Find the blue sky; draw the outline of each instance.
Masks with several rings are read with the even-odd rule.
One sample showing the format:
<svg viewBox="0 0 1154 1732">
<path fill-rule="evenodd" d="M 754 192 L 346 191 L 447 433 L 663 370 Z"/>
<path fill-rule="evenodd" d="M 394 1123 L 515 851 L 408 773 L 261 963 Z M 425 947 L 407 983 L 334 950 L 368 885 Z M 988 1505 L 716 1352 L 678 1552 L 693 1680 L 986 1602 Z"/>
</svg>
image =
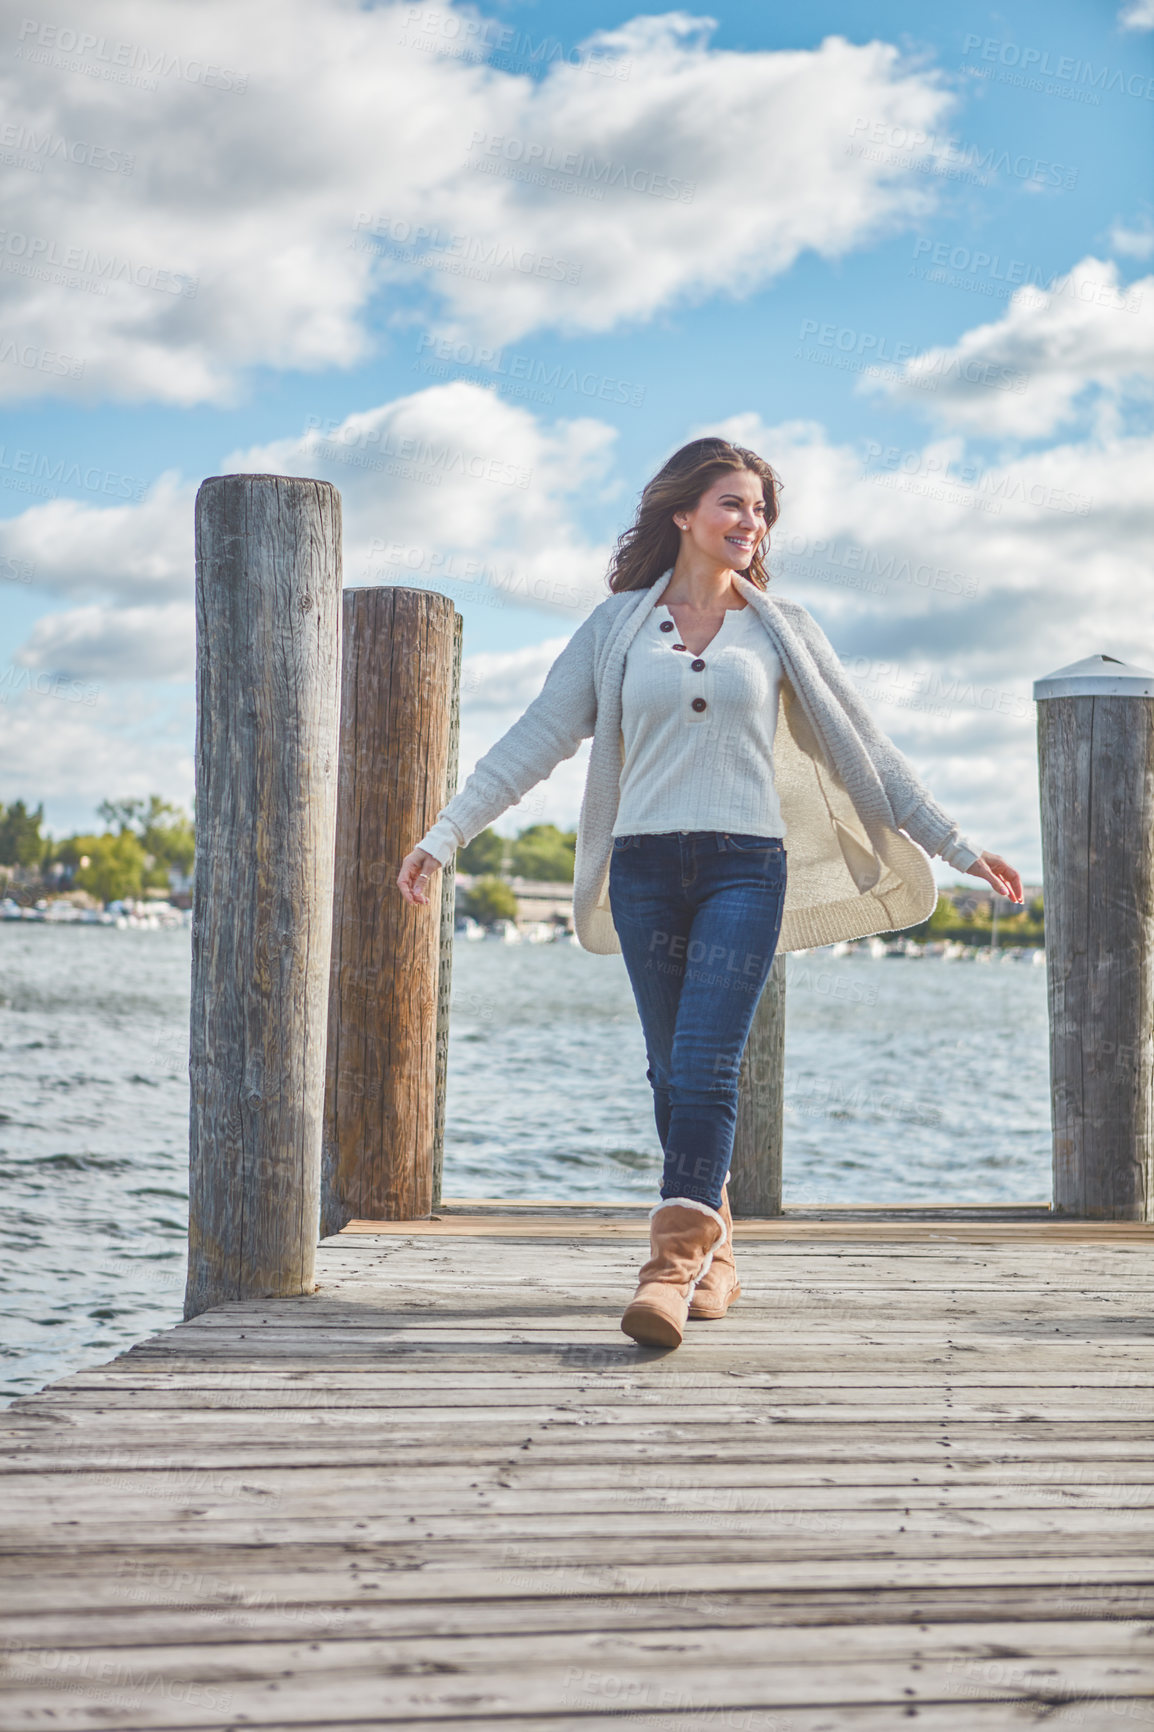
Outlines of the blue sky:
<svg viewBox="0 0 1154 1732">
<path fill-rule="evenodd" d="M 601 4 L 359 7 L 318 0 L 154 7 L 111 0 L 96 44 L 79 5 L 15 23 L 0 56 L 15 160 L 0 265 L 6 331 L 26 358 L 0 362 L 6 413 L 0 455 L 0 799 L 43 799 L 56 832 L 89 823 L 97 800 L 153 791 L 191 799 L 191 501 L 198 479 L 228 467 L 322 474 L 346 497 L 346 580 L 398 581 L 390 543 L 419 558 L 420 580 L 449 590 L 465 617 L 463 771 L 531 699 L 561 643 L 604 592 L 605 556 L 647 478 L 673 447 L 709 428 L 757 445 L 785 482 L 774 581 L 816 613 L 880 718 L 972 840 L 1038 872 L 1031 680 L 1096 649 L 1149 665 L 1154 632 L 1134 593 L 1147 580 L 1154 235 L 1150 175 L 1154 82 L 1150 5 L 904 6 L 727 7 L 714 19 Z M 432 485 L 352 468 L 349 451 L 383 452 L 412 437 L 452 442 L 516 469 L 525 485 Z M 576 817 L 583 759 L 564 767 L 501 826 Z M 447 585 L 435 576 L 473 558 L 492 580 Z M 605 163 L 632 177 L 588 198 Z M 514 178 L 535 150 L 551 184 Z M 551 600 L 524 605 L 534 580 Z"/>
</svg>

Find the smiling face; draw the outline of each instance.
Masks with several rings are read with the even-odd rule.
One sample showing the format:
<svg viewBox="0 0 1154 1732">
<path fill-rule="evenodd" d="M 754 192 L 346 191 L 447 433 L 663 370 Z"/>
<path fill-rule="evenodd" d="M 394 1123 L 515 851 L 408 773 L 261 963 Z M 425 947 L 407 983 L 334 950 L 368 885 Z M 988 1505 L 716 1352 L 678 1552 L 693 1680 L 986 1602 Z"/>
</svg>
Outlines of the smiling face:
<svg viewBox="0 0 1154 1732">
<path fill-rule="evenodd" d="M 758 546 L 767 533 L 765 492 L 763 480 L 751 471 L 739 470 L 724 473 L 705 491 L 692 511 L 677 511 L 673 516 L 684 548 L 688 542 L 706 560 L 735 571 L 746 571 Z"/>
</svg>

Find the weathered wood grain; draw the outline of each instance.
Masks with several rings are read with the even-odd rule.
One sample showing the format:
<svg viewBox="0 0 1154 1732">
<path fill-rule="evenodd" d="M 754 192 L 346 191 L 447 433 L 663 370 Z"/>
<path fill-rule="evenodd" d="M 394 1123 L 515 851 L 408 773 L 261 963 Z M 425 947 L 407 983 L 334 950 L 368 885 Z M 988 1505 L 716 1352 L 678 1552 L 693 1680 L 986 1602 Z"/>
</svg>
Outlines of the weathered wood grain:
<svg viewBox="0 0 1154 1732">
<path fill-rule="evenodd" d="M 197 838 L 192 952 L 189 1270 L 184 1314 L 191 1317 L 229 1297 L 309 1292 L 314 1281 L 336 791 L 341 569 L 341 498 L 329 483 L 280 476 L 232 475 L 205 480 L 196 500 L 197 709 L 196 774 Z"/>
<path fill-rule="evenodd" d="M 1154 1220 L 1154 700 L 1139 697 L 1083 696 L 1044 699 L 1037 704 L 1050 1025 L 1055 1210 L 1077 1216 L 1144 1221 Z"/>
<path fill-rule="evenodd" d="M 383 1220 L 427 1216 L 432 1208 L 437 1117 L 438 972 L 441 952 L 443 873 L 432 875 L 426 906 L 407 904 L 395 886 L 402 860 L 433 822 L 444 803 L 451 732 L 451 694 L 457 637 L 455 608 L 447 597 L 431 591 L 383 586 L 352 589 L 345 594 L 338 813 L 321 1195 L 322 1234 L 336 1233 L 356 1214 Z"/>
<path fill-rule="evenodd" d="M 775 1217 L 782 1213 L 782 1173 L 786 975 L 785 956 L 776 956 L 759 1001 L 741 1062 L 737 1120 L 730 1172 L 729 1195 L 731 1210 L 735 1217 Z"/>
<path fill-rule="evenodd" d="M 316 1296 L 230 1303 L 15 1405 L 0 1418 L 0 1719 L 15 1732 L 45 1727 L 144 1732 L 436 1724 L 439 1732 L 577 1732 L 599 1723 L 770 1732 L 886 1732 L 911 1720 L 933 1732 L 1001 1732 L 1032 1725 L 1087 1730 L 1154 1723 L 1154 1295 L 1149 1228 L 1113 1222 L 1072 1238 L 1062 1222 L 1001 1222 L 1006 1238 L 963 1240 L 948 1223 L 823 1222 L 811 1241 L 753 1231 L 739 1247 L 745 1292 L 724 1323 L 695 1326 L 675 1355 L 638 1350 L 616 1327 L 643 1242 L 588 1219 L 569 1242 L 520 1230 L 503 1239 L 458 1217 L 447 1244 L 398 1223 L 321 1246 Z"/>
<path fill-rule="evenodd" d="M 1016 1244 L 1035 1236 L 1040 1242 L 1114 1245 L 1129 1238 L 1134 1244 L 1149 1245 L 1148 1223 L 1041 1219 L 1022 1223 L 998 1221 L 899 1219 L 886 1210 L 885 1215 L 893 1240 L 919 1244 L 935 1242 L 943 1249 L 952 1244 Z M 541 1218 L 526 1210 L 525 1215 L 452 1215 L 403 1222 L 405 1234 L 432 1238 L 475 1237 L 544 1239 L 553 1238 L 569 1243 L 614 1236 L 643 1242 L 648 1231 L 644 1218 L 623 1216 L 615 1219 L 568 1222 L 563 1217 Z M 795 1218 L 744 1220 L 735 1223 L 735 1244 L 743 1238 L 783 1242 L 792 1238 L 807 1244 L 824 1239 L 841 1242 L 858 1238 L 865 1244 L 876 1238 L 877 1224 L 864 1215 L 857 1220 Z M 351 1219 L 343 1230 L 351 1235 L 380 1233 L 381 1220 Z"/>
<path fill-rule="evenodd" d="M 455 852 L 441 872 L 440 932 L 438 969 L 435 1074 L 435 1107 L 432 1164 L 431 1207 L 435 1211 L 441 1203 L 448 1074 L 452 969 L 455 922 L 455 891 L 456 857 Z M 449 726 L 447 746 L 444 799 L 445 804 L 457 792 L 459 770 L 460 702 L 460 676 L 463 648 L 463 617 L 453 610 L 453 640 L 449 681 Z"/>
</svg>

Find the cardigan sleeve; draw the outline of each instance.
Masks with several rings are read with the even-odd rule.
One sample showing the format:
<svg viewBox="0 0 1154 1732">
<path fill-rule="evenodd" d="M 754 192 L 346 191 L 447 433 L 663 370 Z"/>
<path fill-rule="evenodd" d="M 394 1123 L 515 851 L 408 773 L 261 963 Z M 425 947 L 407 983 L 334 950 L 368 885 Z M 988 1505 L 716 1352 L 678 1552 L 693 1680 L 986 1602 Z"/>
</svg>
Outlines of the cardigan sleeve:
<svg viewBox="0 0 1154 1732">
<path fill-rule="evenodd" d="M 460 791 L 440 810 L 436 822 L 417 845 L 446 865 L 457 846 L 464 846 L 552 771 L 560 761 L 573 756 L 584 739 L 594 734 L 597 709 L 594 669 L 594 627 L 592 614 L 581 625 L 549 669 L 542 691 L 503 736 L 481 757 Z"/>
<path fill-rule="evenodd" d="M 960 833 L 958 827 L 937 804 L 902 753 L 876 723 L 817 621 L 805 612 L 806 640 L 825 680 L 848 715 L 874 763 L 891 804 L 897 825 L 930 854 L 937 855 L 959 871 L 968 871 L 981 855 Z"/>
</svg>

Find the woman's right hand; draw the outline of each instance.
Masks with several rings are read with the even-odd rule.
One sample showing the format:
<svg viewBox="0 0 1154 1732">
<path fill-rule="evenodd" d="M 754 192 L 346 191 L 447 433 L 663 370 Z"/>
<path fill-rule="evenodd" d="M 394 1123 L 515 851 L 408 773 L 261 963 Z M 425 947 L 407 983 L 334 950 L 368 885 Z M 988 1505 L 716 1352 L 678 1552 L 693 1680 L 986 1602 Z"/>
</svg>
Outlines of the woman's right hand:
<svg viewBox="0 0 1154 1732">
<path fill-rule="evenodd" d="M 396 882 L 403 897 L 412 904 L 420 905 L 428 903 L 428 897 L 421 883 L 430 879 L 433 873 L 440 868 L 441 863 L 432 855 L 418 847 L 411 851 L 404 859 Z"/>
<path fill-rule="evenodd" d="M 976 862 L 965 870 L 968 874 L 982 879 L 993 887 L 996 893 L 1019 905 L 1023 903 L 1022 881 L 1018 872 L 1001 857 L 984 850 Z"/>
</svg>

